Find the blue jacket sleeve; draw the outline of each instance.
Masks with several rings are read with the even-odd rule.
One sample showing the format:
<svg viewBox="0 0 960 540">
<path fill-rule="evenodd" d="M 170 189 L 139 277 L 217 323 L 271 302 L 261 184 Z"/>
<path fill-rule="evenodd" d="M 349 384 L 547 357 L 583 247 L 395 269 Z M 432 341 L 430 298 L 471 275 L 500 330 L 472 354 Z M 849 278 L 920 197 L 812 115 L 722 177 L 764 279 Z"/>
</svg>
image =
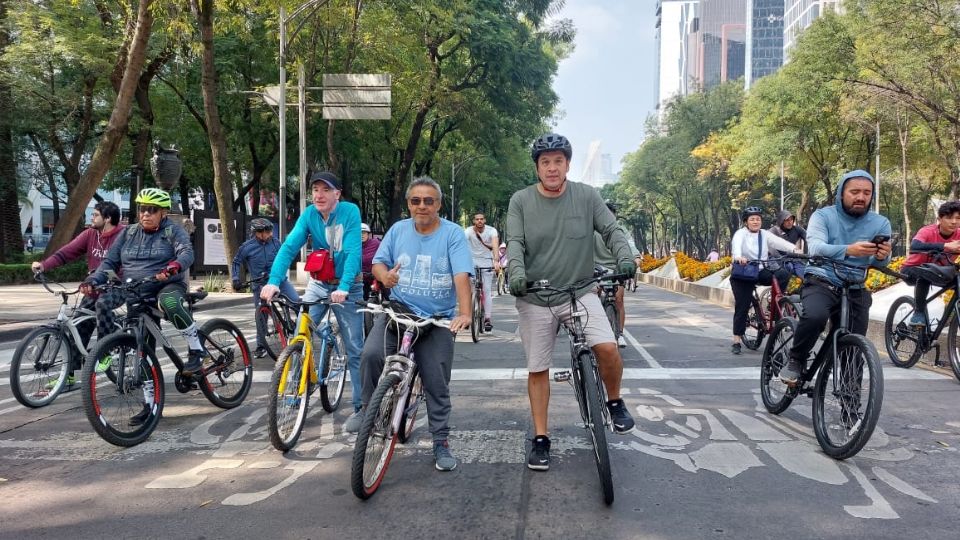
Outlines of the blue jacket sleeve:
<svg viewBox="0 0 960 540">
<path fill-rule="evenodd" d="M 232 262 L 231 275 L 234 280 L 238 280 L 241 273 L 241 266 L 246 258 L 246 254 L 245 253 L 249 244 L 249 240 L 240 246 Z"/>
<path fill-rule="evenodd" d="M 844 260 L 846 253 L 846 245 L 836 245 L 827 243 L 829 237 L 828 232 L 828 223 L 824 216 L 822 211 L 816 211 L 811 218 L 807 232 L 807 238 L 810 255 L 817 255 L 839 260 Z"/>
<path fill-rule="evenodd" d="M 361 271 L 362 254 L 361 227 L 359 208 L 352 204 L 344 205 L 343 225 L 344 229 L 343 248 L 344 263 L 343 270 L 337 290 L 348 292 Z"/>
<path fill-rule="evenodd" d="M 311 206 L 306 208 L 297 221 L 294 227 L 290 232 L 279 249 L 270 271 L 270 276 L 267 284 L 278 286 L 287 276 L 287 272 L 297 252 L 306 242 L 308 232 L 308 223 L 311 215 L 315 213 L 315 207 Z"/>
</svg>

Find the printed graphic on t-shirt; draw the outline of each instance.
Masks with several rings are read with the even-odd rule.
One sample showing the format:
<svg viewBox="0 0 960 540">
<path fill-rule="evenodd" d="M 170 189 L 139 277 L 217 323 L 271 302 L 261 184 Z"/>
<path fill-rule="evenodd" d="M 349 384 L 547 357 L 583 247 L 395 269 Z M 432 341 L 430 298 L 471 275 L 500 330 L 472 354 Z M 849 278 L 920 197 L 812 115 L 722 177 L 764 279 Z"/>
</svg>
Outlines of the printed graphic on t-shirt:
<svg viewBox="0 0 960 540">
<path fill-rule="evenodd" d="M 401 267 L 399 271 L 399 281 L 397 286 L 401 293 L 437 299 L 442 299 L 451 297 L 453 290 L 453 284 L 448 257 L 439 257 L 434 263 L 433 256 L 424 254 L 417 254 L 414 262 L 407 253 L 401 253 L 397 260 Z"/>
</svg>

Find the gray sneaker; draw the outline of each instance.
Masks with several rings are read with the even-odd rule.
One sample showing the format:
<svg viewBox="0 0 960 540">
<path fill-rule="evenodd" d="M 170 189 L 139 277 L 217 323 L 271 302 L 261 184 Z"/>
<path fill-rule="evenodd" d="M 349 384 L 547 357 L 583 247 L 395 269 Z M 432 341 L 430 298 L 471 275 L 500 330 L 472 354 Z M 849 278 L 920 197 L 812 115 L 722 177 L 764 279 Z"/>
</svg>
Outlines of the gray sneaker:
<svg viewBox="0 0 960 540">
<path fill-rule="evenodd" d="M 435 458 L 435 466 L 438 471 L 451 471 L 455 469 L 458 463 L 456 458 L 451 453 L 446 439 L 441 441 L 434 441 L 433 451 Z"/>
<path fill-rule="evenodd" d="M 356 411 L 345 421 L 344 426 L 344 430 L 348 433 L 356 433 L 359 431 L 363 418 L 363 410 L 361 409 L 360 411 Z"/>
<path fill-rule="evenodd" d="M 796 385 L 802 375 L 805 368 L 805 362 L 791 357 L 779 374 L 781 381 L 791 387 Z"/>
</svg>

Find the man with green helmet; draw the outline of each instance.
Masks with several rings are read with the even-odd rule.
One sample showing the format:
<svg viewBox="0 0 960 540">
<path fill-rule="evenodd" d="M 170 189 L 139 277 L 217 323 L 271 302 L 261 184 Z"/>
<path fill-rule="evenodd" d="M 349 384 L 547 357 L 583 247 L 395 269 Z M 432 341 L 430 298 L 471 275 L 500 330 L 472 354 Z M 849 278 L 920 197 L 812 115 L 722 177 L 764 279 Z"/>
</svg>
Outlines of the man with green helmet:
<svg viewBox="0 0 960 540">
<path fill-rule="evenodd" d="M 181 226 L 166 218 L 172 203 L 168 192 L 157 188 L 146 188 L 141 190 L 135 200 L 138 204 L 139 222 L 125 228 L 107 253 L 97 270 L 81 285 L 88 290 L 107 281 L 107 271 L 123 272 L 124 278 L 135 280 L 154 277 L 157 282 L 146 284 L 138 290 L 140 295 L 157 297 L 159 306 L 166 318 L 176 326 L 189 344 L 188 360 L 183 367 L 183 375 L 190 376 L 201 369 L 204 353 L 198 337 L 196 325 L 188 309 L 185 297 L 188 282 L 186 272 L 194 261 L 194 251 L 188 234 Z M 98 331 L 101 337 L 110 333 L 114 317 L 113 310 L 126 300 L 118 290 L 110 290 L 97 300 Z"/>
</svg>

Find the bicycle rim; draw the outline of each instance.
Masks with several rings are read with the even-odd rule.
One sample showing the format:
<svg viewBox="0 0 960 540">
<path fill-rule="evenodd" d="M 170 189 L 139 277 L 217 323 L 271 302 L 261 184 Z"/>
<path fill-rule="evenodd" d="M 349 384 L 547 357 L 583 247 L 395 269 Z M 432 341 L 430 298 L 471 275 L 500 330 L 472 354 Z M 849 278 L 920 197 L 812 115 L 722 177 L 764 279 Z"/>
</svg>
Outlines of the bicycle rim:
<svg viewBox="0 0 960 540">
<path fill-rule="evenodd" d="M 482 331 L 482 326 L 483 322 L 482 317 L 482 305 L 479 297 L 475 292 L 473 302 L 473 314 L 471 326 L 471 338 L 474 343 L 478 342 L 479 335 Z"/>
<path fill-rule="evenodd" d="M 764 327 L 765 323 L 759 303 L 755 299 L 751 301 L 748 313 L 747 324 L 742 340 L 743 344 L 750 350 L 757 350 L 759 347 L 764 337 Z"/>
<path fill-rule="evenodd" d="M 10 379 L 11 391 L 18 402 L 27 407 L 34 408 L 45 406 L 52 402 L 65 387 L 71 359 L 70 345 L 65 334 L 55 327 L 40 327 L 30 332 L 19 344 L 14 352 L 10 367 Z"/>
<path fill-rule="evenodd" d="M 948 329 L 948 339 L 947 344 L 949 361 L 954 374 L 957 379 L 960 380 L 960 349 L 958 343 L 958 319 L 960 316 L 955 314 L 951 319 L 949 328 Z"/>
<path fill-rule="evenodd" d="M 884 326 L 884 343 L 889 358 L 896 367 L 909 368 L 915 365 L 922 355 L 919 340 L 921 329 L 909 326 L 909 320 L 915 312 L 915 303 L 913 298 L 904 296 L 897 299 L 891 306 L 886 318 Z"/>
<path fill-rule="evenodd" d="M 335 412 L 340 406 L 345 387 L 348 359 L 341 333 L 337 331 L 332 334 L 332 339 L 323 342 L 321 347 L 323 357 L 319 360 L 322 367 L 320 392 L 322 408 L 327 412 Z"/>
<path fill-rule="evenodd" d="M 831 360 L 825 362 L 817 376 L 813 397 L 813 411 L 815 434 L 820 445 L 826 454 L 836 459 L 845 459 L 857 454 L 868 441 L 878 420 L 883 398 L 883 376 L 876 353 L 871 343 L 859 335 L 847 334 L 838 339 L 836 364 Z"/>
<path fill-rule="evenodd" d="M 358 498 L 366 499 L 373 495 L 379 487 L 384 477 L 395 447 L 397 437 L 391 424 L 394 411 L 397 404 L 400 379 L 400 374 L 390 373 L 381 379 L 368 404 L 365 415 L 358 434 L 354 450 L 351 473 L 351 484 L 353 492 Z"/>
<path fill-rule="evenodd" d="M 796 321 L 790 318 L 783 318 L 776 324 L 765 348 L 761 363 L 760 379 L 761 395 L 765 407 L 771 414 L 779 414 L 788 408 L 794 397 L 794 392 L 784 383 L 780 380 L 779 373 L 788 360 L 793 338 L 796 330 Z"/>
<path fill-rule="evenodd" d="M 296 443 L 303 429 L 309 405 L 308 379 L 304 377 L 305 365 L 303 351 L 304 343 L 296 343 L 284 349 L 276 363 L 271 379 L 268 404 L 268 428 L 271 442 L 276 449 L 283 451 L 290 450 Z"/>
<path fill-rule="evenodd" d="M 282 325 L 273 309 L 265 305 L 259 308 L 258 315 L 260 318 L 264 334 L 263 338 L 266 351 L 271 358 L 276 360 L 285 345 L 286 337 Z"/>
<path fill-rule="evenodd" d="M 398 432 L 398 441 L 405 444 L 410 438 L 414 430 L 418 411 L 424 399 L 422 383 L 418 373 L 414 377 L 410 392 L 408 394 L 404 404 L 405 410 L 404 414 L 401 418 L 401 422 Z"/>
<path fill-rule="evenodd" d="M 80 383 L 84 411 L 94 430 L 106 441 L 117 446 L 133 446 L 147 439 L 159 422 L 164 404 L 164 381 L 158 360 L 151 351 L 138 358 L 136 337 L 130 334 L 112 334 L 98 343 L 91 357 L 83 366 Z M 108 370 L 114 377 L 113 381 L 99 369 L 101 359 L 108 359 L 110 363 Z"/>
<path fill-rule="evenodd" d="M 605 407 L 593 358 L 590 353 L 581 353 L 580 358 L 581 371 L 585 393 L 584 398 L 584 406 L 587 412 L 588 420 L 587 428 L 593 445 L 594 456 L 597 467 L 604 502 L 608 505 L 613 504 L 614 494 L 609 454 L 606 438 L 606 428 L 602 407 Z"/>
<path fill-rule="evenodd" d="M 250 354 L 246 341 L 238 328 L 225 319 L 212 319 L 204 324 L 201 329 L 201 346 L 212 356 L 212 363 L 208 360 L 205 364 L 203 379 L 200 384 L 200 389 L 211 403 L 221 408 L 228 409 L 240 405 L 248 393 L 252 383 L 252 374 L 253 368 Z"/>
</svg>

